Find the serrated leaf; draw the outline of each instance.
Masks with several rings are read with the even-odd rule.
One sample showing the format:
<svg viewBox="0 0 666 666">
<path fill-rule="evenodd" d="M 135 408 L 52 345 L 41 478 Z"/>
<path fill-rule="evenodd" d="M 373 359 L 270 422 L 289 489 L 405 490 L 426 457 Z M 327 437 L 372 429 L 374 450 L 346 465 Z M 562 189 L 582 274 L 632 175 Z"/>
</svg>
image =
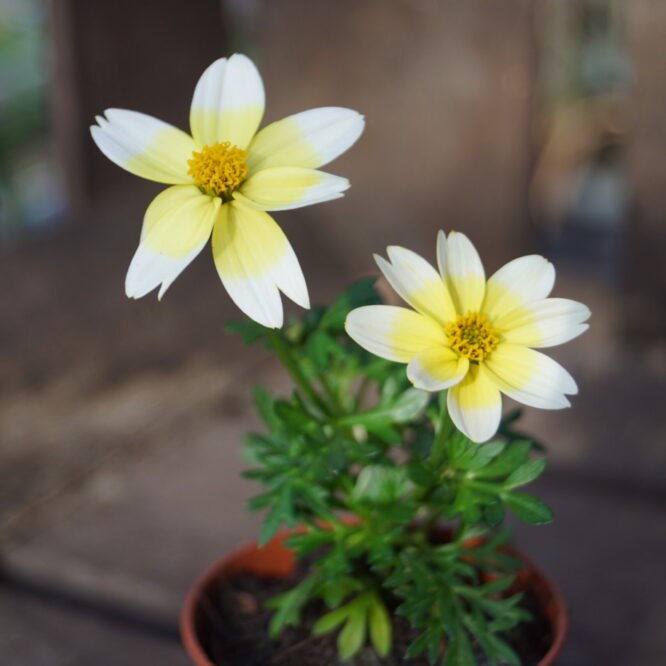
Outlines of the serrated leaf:
<svg viewBox="0 0 666 666">
<path fill-rule="evenodd" d="M 517 653 L 504 641 L 492 633 L 488 633 L 487 639 L 491 646 L 494 653 L 501 661 L 513 666 L 521 666 L 521 660 Z"/>
<path fill-rule="evenodd" d="M 429 650 L 430 645 L 433 641 L 439 643 L 441 638 L 430 628 L 419 635 L 410 645 L 405 653 L 405 657 L 409 659 L 420 656 L 424 652 Z"/>
<path fill-rule="evenodd" d="M 259 538 L 259 546 L 261 547 L 267 544 L 277 532 L 281 524 L 285 523 L 290 526 L 295 526 L 295 521 L 293 512 L 291 487 L 285 485 L 277 495 L 276 501 L 270 509 L 261 526 Z"/>
<path fill-rule="evenodd" d="M 553 521 L 553 515 L 552 511 L 544 502 L 533 496 L 525 493 L 513 492 L 502 493 L 502 498 L 508 506 L 512 509 L 516 516 L 525 522 L 536 525 L 544 525 Z"/>
<path fill-rule="evenodd" d="M 546 466 L 547 462 L 546 458 L 537 458 L 526 462 L 514 470 L 506 480 L 502 484 L 504 488 L 509 489 L 525 485 L 539 477 L 543 472 Z"/>
<path fill-rule="evenodd" d="M 279 596 L 271 599 L 265 604 L 268 608 L 277 609 L 271 618 L 269 625 L 269 634 L 274 639 L 286 625 L 297 625 L 300 621 L 300 615 L 302 607 L 308 602 L 312 594 L 318 583 L 317 576 L 310 576 L 294 588 Z"/>
</svg>

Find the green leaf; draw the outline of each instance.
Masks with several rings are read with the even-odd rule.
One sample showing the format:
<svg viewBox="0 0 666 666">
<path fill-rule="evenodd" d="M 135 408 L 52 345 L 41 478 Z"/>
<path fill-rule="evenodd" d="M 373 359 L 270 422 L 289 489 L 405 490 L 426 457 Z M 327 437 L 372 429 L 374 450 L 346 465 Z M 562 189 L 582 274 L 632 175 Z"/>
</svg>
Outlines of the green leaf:
<svg viewBox="0 0 666 666">
<path fill-rule="evenodd" d="M 406 423 L 418 415 L 426 406 L 429 400 L 429 396 L 427 392 L 416 388 L 410 388 L 401 394 L 393 406 L 391 411 L 393 419 L 398 423 Z"/>
<path fill-rule="evenodd" d="M 275 503 L 271 508 L 264 520 L 260 530 L 259 541 L 259 546 L 261 547 L 267 544 L 277 532 L 281 524 L 285 523 L 290 526 L 295 526 L 295 519 L 293 514 L 292 493 L 290 486 L 284 486 L 279 493 Z"/>
<path fill-rule="evenodd" d="M 409 484 L 404 467 L 391 467 L 384 465 L 370 465 L 363 468 L 359 474 L 352 495 L 357 500 L 361 501 L 365 500 L 377 504 L 395 504 L 407 491 Z"/>
<path fill-rule="evenodd" d="M 326 370 L 329 364 L 329 359 L 331 355 L 344 355 L 344 352 L 338 342 L 332 338 L 329 334 L 321 330 L 313 332 L 308 338 L 304 346 L 304 354 L 311 360 L 315 367 L 320 372 Z"/>
<path fill-rule="evenodd" d="M 443 666 L 477 666 L 467 632 L 461 626 L 456 634 L 451 637 L 447 649 L 443 663 Z"/>
<path fill-rule="evenodd" d="M 405 390 L 394 402 L 387 404 L 382 404 L 360 413 L 348 415 L 337 420 L 339 426 L 347 426 L 362 425 L 370 430 L 379 426 L 390 426 L 397 423 L 404 423 L 416 417 L 426 406 L 429 400 L 427 392 L 413 388 Z"/>
<path fill-rule="evenodd" d="M 544 502 L 533 496 L 525 493 L 513 492 L 502 493 L 502 498 L 518 517 L 525 522 L 536 525 L 542 525 L 547 524 L 553 521 L 553 515 L 552 511 Z"/>
<path fill-rule="evenodd" d="M 312 634 L 318 636 L 333 631 L 348 619 L 351 611 L 349 605 L 344 606 L 325 614 L 316 621 L 312 628 Z"/>
<path fill-rule="evenodd" d="M 441 634 L 432 628 L 429 628 L 422 633 L 411 643 L 406 652 L 405 657 L 411 659 L 419 656 L 425 651 L 431 651 L 433 645 L 439 647 L 441 640 Z"/>
<path fill-rule="evenodd" d="M 477 478 L 486 478 L 490 479 L 505 476 L 527 461 L 532 445 L 531 441 L 525 440 L 518 440 L 508 444 L 504 451 L 497 456 L 494 460 L 484 467 L 475 471 L 473 475 Z"/>
<path fill-rule="evenodd" d="M 271 599 L 265 604 L 268 608 L 274 608 L 276 611 L 271 618 L 269 625 L 269 634 L 274 639 L 286 625 L 299 625 L 301 609 L 311 598 L 319 582 L 318 576 L 313 575 L 307 578 L 294 588 L 279 596 Z"/>
<path fill-rule="evenodd" d="M 242 338 L 242 342 L 247 345 L 251 344 L 265 336 L 266 330 L 264 327 L 249 319 L 245 319 L 241 320 L 231 320 L 224 327 L 227 332 L 235 334 L 239 334 Z"/>
<path fill-rule="evenodd" d="M 273 404 L 273 399 L 263 386 L 256 386 L 253 395 L 255 406 L 262 420 L 270 430 L 274 430 L 280 426 L 280 421 L 275 414 Z"/>
<path fill-rule="evenodd" d="M 358 653 L 365 643 L 367 626 L 366 623 L 366 609 L 364 605 L 356 604 L 352 607 L 345 625 L 338 637 L 337 643 L 339 656 L 343 661 L 351 658 Z"/>
<path fill-rule="evenodd" d="M 505 510 L 501 501 L 493 500 L 492 502 L 483 507 L 483 517 L 490 527 L 496 527 L 503 522 L 505 515 Z"/>
<path fill-rule="evenodd" d="M 302 408 L 293 404 L 282 401 L 275 402 L 275 414 L 289 427 L 297 431 L 315 424 L 313 418 Z"/>
<path fill-rule="evenodd" d="M 437 478 L 434 472 L 419 461 L 413 461 L 407 465 L 407 473 L 410 480 L 420 486 L 427 488 L 435 484 Z"/>
<path fill-rule="evenodd" d="M 487 640 L 496 656 L 503 662 L 512 666 L 521 666 L 521 660 L 517 653 L 504 641 L 490 632 L 487 636 Z"/>
<path fill-rule="evenodd" d="M 456 431 L 449 443 L 449 452 L 452 461 L 457 468 L 464 470 L 477 470 L 486 466 L 490 461 L 498 456 L 506 446 L 505 442 L 499 441 L 494 441 L 482 444 L 478 444 L 470 440 L 461 433 Z"/>
<path fill-rule="evenodd" d="M 514 470 L 502 485 L 504 488 L 509 489 L 525 485 L 539 477 L 543 472 L 546 466 L 547 462 L 546 458 L 538 458 L 526 462 Z"/>
<path fill-rule="evenodd" d="M 352 309 L 366 305 L 378 304 L 382 302 L 374 286 L 376 280 L 375 276 L 368 278 L 364 278 L 354 283 L 343 292 L 326 311 L 320 323 L 321 329 L 327 329 L 342 330 L 347 315 Z"/>
<path fill-rule="evenodd" d="M 388 655 L 391 649 L 392 643 L 392 628 L 391 621 L 383 601 L 376 595 L 370 606 L 368 613 L 368 624 L 370 639 L 376 651 L 380 657 L 384 657 Z"/>
</svg>

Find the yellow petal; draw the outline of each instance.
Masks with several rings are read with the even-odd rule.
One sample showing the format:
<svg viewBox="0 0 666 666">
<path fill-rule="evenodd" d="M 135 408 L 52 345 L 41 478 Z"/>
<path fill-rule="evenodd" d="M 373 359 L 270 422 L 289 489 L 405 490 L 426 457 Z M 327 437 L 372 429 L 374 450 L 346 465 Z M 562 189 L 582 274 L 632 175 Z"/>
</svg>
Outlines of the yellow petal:
<svg viewBox="0 0 666 666">
<path fill-rule="evenodd" d="M 552 290 L 555 279 L 555 271 L 553 265 L 543 257 L 535 254 L 518 258 L 506 264 L 492 275 L 487 282 L 483 312 L 490 318 L 494 320 L 510 312 L 514 309 L 536 300 L 545 299 Z"/>
<path fill-rule="evenodd" d="M 278 225 L 266 212 L 254 210 L 235 201 L 223 206 L 213 231 L 213 251 L 215 264 L 220 278 L 232 299 L 243 312 L 256 321 L 268 327 L 279 328 L 283 322 L 283 313 L 279 290 L 304 308 L 310 307 L 306 284 L 296 256 L 286 237 Z"/>
<path fill-rule="evenodd" d="M 229 59 L 221 58 L 212 63 L 203 73 L 196 86 L 190 112 L 190 125 L 194 139 L 202 146 L 227 141 L 242 149 L 246 149 L 256 132 L 264 113 L 265 98 L 263 84 L 259 73 L 250 59 L 240 54 L 234 54 Z"/>
<path fill-rule="evenodd" d="M 484 299 L 485 289 L 485 273 L 477 251 L 469 240 L 463 233 L 451 232 L 447 239 L 441 230 L 438 236 L 437 254 L 440 271 L 446 281 L 459 314 L 466 314 L 470 312 L 479 312 Z"/>
<path fill-rule="evenodd" d="M 284 210 L 297 208 L 342 197 L 344 191 L 349 188 L 349 180 L 316 170 L 293 167 L 275 167 L 258 171 L 246 180 L 238 192 L 234 192 L 234 197 L 249 206 L 261 210 Z"/>
<path fill-rule="evenodd" d="M 570 374 L 558 363 L 544 354 L 521 345 L 501 344 L 485 359 L 484 363 L 493 382 L 502 392 L 517 401 L 530 406 L 547 409 L 560 409 L 571 405 L 564 394 L 577 394 L 577 386 Z"/>
<path fill-rule="evenodd" d="M 434 391 L 443 390 L 460 382 L 467 373 L 469 366 L 469 359 L 459 356 L 449 348 L 439 346 L 422 351 L 409 362 L 407 369 L 407 376 L 414 386 L 423 390 Z"/>
<path fill-rule="evenodd" d="M 191 137 L 177 128 L 146 114 L 122 109 L 107 109 L 105 118 L 99 115 L 96 119 L 98 124 L 90 128 L 93 139 L 101 151 L 114 163 L 137 176 L 162 183 L 171 184 L 187 184 L 193 181 L 187 173 L 187 162 L 196 146 Z"/>
<path fill-rule="evenodd" d="M 455 307 L 448 290 L 443 280 L 436 270 L 424 259 L 417 254 L 407 249 L 395 246 L 387 248 L 390 263 L 381 257 L 375 256 L 380 269 L 395 291 L 408 303 L 418 311 L 443 325 L 456 318 Z"/>
<path fill-rule="evenodd" d="M 247 162 L 252 172 L 273 167 L 289 166 L 315 169 L 330 162 L 353 145 L 363 131 L 364 123 L 363 117 L 353 110 L 335 107 L 325 107 L 302 112 L 272 123 L 261 130 L 250 144 Z"/>
<path fill-rule="evenodd" d="M 140 244 L 132 260 L 126 278 L 125 289 L 128 297 L 140 298 L 160 285 L 159 298 L 163 296 L 166 290 L 176 278 L 197 255 L 208 241 L 216 217 L 220 207 L 220 199 L 204 196 L 195 186 L 175 186 L 165 190 L 156 197 L 146 211 Z"/>
<path fill-rule="evenodd" d="M 394 306 L 372 305 L 358 308 L 350 312 L 345 323 L 346 330 L 350 337 L 368 351 L 383 358 L 400 362 L 408 362 L 420 352 L 431 347 L 443 346 L 447 343 L 442 328 L 434 321 L 412 310 Z"/>
<path fill-rule="evenodd" d="M 489 377 L 483 365 L 471 364 L 468 373 L 462 381 L 449 389 L 447 399 L 449 413 L 455 425 L 468 437 L 476 442 L 483 442 L 491 438 L 496 432 L 499 426 L 501 418 L 501 394 Z"/>
<path fill-rule="evenodd" d="M 209 238 L 221 202 L 219 198 L 206 196 L 194 185 L 182 185 L 168 188 L 156 196 L 146 211 L 142 231 L 142 243 L 157 253 L 174 258 L 181 258 L 189 254 L 201 241 Z"/>
</svg>

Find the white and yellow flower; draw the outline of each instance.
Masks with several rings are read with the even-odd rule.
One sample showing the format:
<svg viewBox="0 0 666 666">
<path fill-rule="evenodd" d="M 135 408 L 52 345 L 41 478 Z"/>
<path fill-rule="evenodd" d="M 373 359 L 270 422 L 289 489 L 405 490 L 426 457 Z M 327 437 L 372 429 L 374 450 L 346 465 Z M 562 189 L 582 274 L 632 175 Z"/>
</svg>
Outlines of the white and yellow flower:
<svg viewBox="0 0 666 666">
<path fill-rule="evenodd" d="M 432 391 L 448 389 L 448 410 L 455 425 L 472 440 L 482 443 L 494 435 L 501 420 L 501 392 L 525 405 L 556 410 L 570 405 L 566 395 L 578 393 L 576 383 L 562 366 L 534 348 L 545 348 L 565 342 L 585 332 L 590 311 L 585 305 L 568 299 L 548 298 L 554 284 L 555 272 L 551 263 L 537 255 L 524 256 L 509 262 L 486 281 L 484 270 L 476 250 L 464 234 L 452 232 L 447 237 L 440 230 L 437 241 L 438 271 L 427 261 L 412 251 L 399 247 L 387 248 L 389 260 L 376 256 L 379 267 L 392 287 L 413 309 L 380 305 L 360 307 L 347 316 L 346 330 L 355 341 L 370 352 L 387 359 L 407 364 L 407 376 L 417 388 Z"/>
<path fill-rule="evenodd" d="M 126 277 L 126 294 L 138 299 L 159 286 L 159 298 L 212 237 L 213 257 L 219 276 L 235 304 L 251 318 L 269 327 L 280 327 L 284 321 L 280 291 L 304 308 L 310 307 L 308 293 L 300 265 L 286 236 L 267 211 L 285 210 L 339 198 L 350 185 L 346 179 L 317 170 L 352 146 L 364 129 L 363 117 L 353 110 L 335 107 L 318 108 L 298 113 L 257 130 L 264 114 L 264 87 L 255 65 L 247 57 L 238 54 L 219 59 L 207 68 L 196 85 L 190 112 L 191 135 L 144 113 L 109 108 L 91 129 L 92 137 L 102 152 L 113 162 L 137 176 L 171 185 L 154 199 L 146 211 L 140 241 Z"/>
</svg>

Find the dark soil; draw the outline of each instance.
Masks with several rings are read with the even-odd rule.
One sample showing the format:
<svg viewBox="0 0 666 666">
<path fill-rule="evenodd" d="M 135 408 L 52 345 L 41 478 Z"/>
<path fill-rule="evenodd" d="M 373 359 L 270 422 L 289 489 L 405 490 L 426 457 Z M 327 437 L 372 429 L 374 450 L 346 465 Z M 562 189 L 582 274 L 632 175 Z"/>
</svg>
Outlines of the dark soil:
<svg viewBox="0 0 666 666">
<path fill-rule="evenodd" d="M 223 582 L 215 592 L 214 597 L 205 601 L 205 619 L 200 629 L 200 639 L 212 662 L 220 666 L 336 666 L 343 663 L 338 659 L 336 648 L 337 632 L 318 637 L 310 635 L 310 628 L 325 609 L 314 604 L 306 609 L 301 627 L 287 627 L 277 639 L 270 640 L 267 629 L 272 612 L 263 608 L 264 602 L 292 588 L 304 574 L 300 572 L 287 579 L 271 579 L 240 575 Z M 532 614 L 534 619 L 513 629 L 504 637 L 521 657 L 523 666 L 536 666 L 547 651 L 552 640 L 549 623 L 541 614 L 534 594 L 527 589 L 522 603 Z M 396 666 L 407 663 L 413 666 L 430 666 L 426 657 L 407 660 L 403 656 L 408 646 L 420 632 L 411 628 L 405 618 L 393 617 L 393 651 L 387 658 L 379 659 L 369 647 L 351 661 L 344 662 L 344 666 Z M 478 666 L 487 666 L 489 663 L 480 649 L 475 649 Z"/>
</svg>

